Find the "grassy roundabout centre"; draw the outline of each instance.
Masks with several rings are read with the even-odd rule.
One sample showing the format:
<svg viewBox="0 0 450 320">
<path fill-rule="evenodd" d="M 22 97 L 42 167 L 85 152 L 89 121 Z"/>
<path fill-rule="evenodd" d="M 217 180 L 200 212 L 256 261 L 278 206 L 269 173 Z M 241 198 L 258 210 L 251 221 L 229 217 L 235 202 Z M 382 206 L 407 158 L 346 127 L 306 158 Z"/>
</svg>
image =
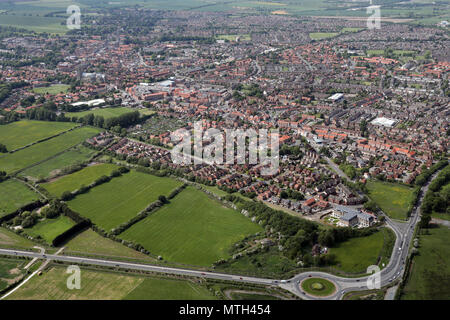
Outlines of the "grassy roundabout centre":
<svg viewBox="0 0 450 320">
<path fill-rule="evenodd" d="M 301 284 L 301 288 L 307 293 L 311 295 L 318 296 L 323 296 L 323 297 L 332 295 L 336 290 L 336 289 L 335 285 L 331 282 L 325 279 L 321 278 L 311 278 L 304 280 Z"/>
</svg>

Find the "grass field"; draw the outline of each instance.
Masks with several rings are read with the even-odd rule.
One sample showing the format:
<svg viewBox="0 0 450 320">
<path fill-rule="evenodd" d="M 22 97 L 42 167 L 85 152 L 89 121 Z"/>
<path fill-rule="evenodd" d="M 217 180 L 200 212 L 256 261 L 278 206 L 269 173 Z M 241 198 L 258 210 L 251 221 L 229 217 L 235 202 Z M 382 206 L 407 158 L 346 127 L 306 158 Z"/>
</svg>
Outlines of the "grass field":
<svg viewBox="0 0 450 320">
<path fill-rule="evenodd" d="M 366 273 L 367 269 L 370 265 L 375 265 L 378 263 L 378 259 L 382 253 L 385 236 L 388 237 L 386 229 L 385 229 L 366 237 L 353 238 L 341 243 L 337 246 L 329 249 L 329 252 L 336 255 L 338 263 L 336 268 L 344 272 L 351 273 Z M 391 253 L 388 249 L 387 254 Z"/>
<path fill-rule="evenodd" d="M 0 158 L 0 170 L 3 170 L 9 173 L 16 172 L 39 162 L 46 160 L 67 149 L 74 146 L 102 131 L 99 129 L 88 127 L 80 128 L 43 142 L 37 144 L 16 152 L 12 154 L 8 154 Z"/>
<path fill-rule="evenodd" d="M 247 218 L 235 211 L 224 207 L 216 201 L 212 200 L 204 193 L 189 186 L 179 194 L 168 204 L 147 218 L 133 226 L 120 235 L 121 238 L 138 242 L 154 254 L 161 255 L 165 260 L 194 265 L 210 265 L 220 259 L 229 257 L 228 251 L 233 243 L 237 242 L 247 235 L 263 230 L 260 226 L 253 223 Z"/>
<path fill-rule="evenodd" d="M 450 229 L 444 226 L 429 229 L 429 234 L 422 234 L 419 238 L 420 245 L 419 250 L 419 255 L 414 257 L 412 268 L 412 272 L 403 291 L 401 298 L 403 300 L 448 300 L 450 296 L 450 241 Z"/>
<path fill-rule="evenodd" d="M 301 286 L 304 291 L 312 295 L 317 296 L 321 296 L 323 297 L 328 296 L 332 294 L 336 291 L 336 289 L 335 285 L 331 282 L 325 279 L 321 278 L 308 278 L 301 283 Z"/>
<path fill-rule="evenodd" d="M 19 280 L 23 273 L 21 269 L 21 265 L 23 264 L 23 260 L 10 259 L 4 258 L 0 258 L 0 291 L 6 288 L 10 284 Z"/>
<path fill-rule="evenodd" d="M 88 193 L 79 195 L 73 200 L 67 203 L 73 210 L 90 219 L 102 228 L 108 231 L 131 219 L 150 204 L 158 199 L 159 195 L 168 195 L 174 189 L 182 184 L 178 181 L 168 178 L 162 178 L 139 172 L 132 171 L 92 189 Z"/>
<path fill-rule="evenodd" d="M 39 195 L 31 190 L 24 184 L 16 180 L 10 179 L 0 183 L 0 217 L 6 214 L 11 213 L 20 208 L 26 205 L 39 199 Z"/>
<path fill-rule="evenodd" d="M 320 32 L 316 33 L 310 33 L 309 36 L 312 40 L 320 40 L 333 37 L 339 34 L 337 33 L 323 33 Z"/>
<path fill-rule="evenodd" d="M 61 267 L 53 267 L 41 276 L 36 276 L 7 298 L 9 300 L 110 300 L 133 299 L 151 299 L 155 300 L 178 299 L 214 299 L 207 289 L 199 285 L 186 280 L 177 280 L 166 278 L 152 278 L 140 276 L 86 269 L 81 269 L 81 290 L 68 290 L 67 285 L 68 275 L 65 268 Z"/>
<path fill-rule="evenodd" d="M 49 122 L 41 121 L 23 120 L 4 125 L 0 125 L 0 143 L 4 144 L 7 147 L 8 151 L 12 151 L 18 148 L 23 147 L 31 143 L 36 142 L 42 139 L 50 137 L 70 129 L 76 126 L 77 124 L 61 122 Z"/>
<path fill-rule="evenodd" d="M 0 228 L 0 247 L 9 247 L 9 248 L 13 247 L 28 248 L 34 246 L 35 244 L 31 241 L 4 228 Z"/>
<path fill-rule="evenodd" d="M 89 254 L 115 258 L 127 258 L 150 261 L 154 261 L 154 259 L 149 256 L 136 251 L 125 246 L 117 242 L 101 236 L 92 230 L 89 229 L 79 234 L 65 245 L 66 249 L 65 252 L 72 252 L 76 254 L 78 253 Z"/>
<path fill-rule="evenodd" d="M 367 184 L 370 198 L 377 203 L 380 208 L 391 218 L 402 220 L 406 220 L 409 207 L 413 199 L 413 195 L 414 189 L 409 187 L 398 184 L 370 180 Z"/>
<path fill-rule="evenodd" d="M 59 235 L 66 231 L 76 224 L 69 218 L 65 216 L 59 216 L 58 218 L 52 219 L 46 219 L 38 223 L 29 229 L 24 229 L 25 233 L 26 233 L 34 238 L 38 237 L 38 236 L 45 240 L 47 243 L 51 244 L 54 239 Z"/>
<path fill-rule="evenodd" d="M 142 283 L 127 295 L 124 299 L 127 300 L 211 300 L 216 298 L 207 289 L 190 281 L 185 281 L 164 279 L 146 278 Z"/>
<path fill-rule="evenodd" d="M 134 111 L 133 109 L 125 107 L 118 107 L 116 108 L 101 108 L 84 111 L 78 112 L 69 112 L 65 113 L 65 116 L 70 118 L 72 117 L 76 117 L 81 118 L 89 114 L 94 114 L 94 116 L 102 116 L 106 119 L 109 118 L 113 118 L 121 115 L 126 113 Z"/>
<path fill-rule="evenodd" d="M 110 164 L 97 164 L 99 165 L 88 166 L 81 170 L 66 176 L 59 178 L 54 181 L 40 185 L 42 186 L 53 195 L 59 197 L 66 191 L 74 191 L 78 189 L 83 185 L 87 186 L 93 182 L 97 179 L 104 175 L 109 176 L 111 172 L 118 168 L 116 165 Z"/>
<path fill-rule="evenodd" d="M 96 152 L 96 151 L 83 146 L 84 145 L 78 145 L 73 148 L 57 156 L 35 166 L 29 168 L 25 170 L 20 173 L 21 176 L 26 177 L 30 179 L 43 179 L 51 177 L 57 175 L 61 170 L 63 168 L 79 163 L 83 162 L 91 158 Z"/>
<path fill-rule="evenodd" d="M 33 88 L 33 92 L 39 94 L 50 94 L 55 95 L 61 93 L 66 93 L 70 87 L 70 85 L 60 84 L 56 84 L 58 85 L 52 85 L 48 87 L 39 87 Z"/>
</svg>

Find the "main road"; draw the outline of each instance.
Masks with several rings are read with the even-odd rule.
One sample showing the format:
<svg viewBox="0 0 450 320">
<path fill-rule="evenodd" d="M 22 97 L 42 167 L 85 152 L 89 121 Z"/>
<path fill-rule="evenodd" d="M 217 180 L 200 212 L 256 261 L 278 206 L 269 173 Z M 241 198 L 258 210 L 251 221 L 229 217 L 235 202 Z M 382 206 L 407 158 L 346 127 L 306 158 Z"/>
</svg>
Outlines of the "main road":
<svg viewBox="0 0 450 320">
<path fill-rule="evenodd" d="M 168 267 L 156 265 L 131 263 L 122 261 L 116 261 L 75 256 L 55 255 L 22 250 L 8 249 L 0 249 L 0 255 L 4 255 L 20 257 L 35 258 L 74 264 L 87 265 L 92 265 L 122 269 L 146 271 L 153 272 L 187 276 L 208 278 L 213 279 L 278 286 L 290 291 L 304 299 L 341 299 L 346 292 L 368 290 L 367 282 L 370 276 L 365 276 L 357 278 L 348 278 L 340 277 L 327 273 L 314 271 L 301 273 L 288 280 L 278 280 L 235 275 L 215 272 L 210 272 L 179 268 Z M 428 183 L 422 188 L 417 205 L 413 208 L 411 216 L 409 220 L 401 224 L 395 222 L 386 217 L 387 226 L 395 232 L 396 236 L 396 240 L 390 261 L 386 267 L 379 272 L 380 278 L 380 287 L 386 286 L 397 279 L 401 278 L 405 269 L 405 263 L 416 225 L 420 220 L 419 210 L 425 194 L 431 181 L 439 174 L 435 173 Z M 307 294 L 302 290 L 300 285 L 302 281 L 311 277 L 319 277 L 327 279 L 334 283 L 336 287 L 336 291 L 331 296 L 324 298 L 314 297 Z"/>
</svg>

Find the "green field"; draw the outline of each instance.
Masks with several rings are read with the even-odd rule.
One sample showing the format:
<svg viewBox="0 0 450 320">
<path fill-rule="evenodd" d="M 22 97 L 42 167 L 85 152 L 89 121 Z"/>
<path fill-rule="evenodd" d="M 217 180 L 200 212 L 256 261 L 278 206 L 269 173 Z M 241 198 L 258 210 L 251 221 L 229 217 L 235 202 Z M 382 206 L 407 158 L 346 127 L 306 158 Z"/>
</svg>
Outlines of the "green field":
<svg viewBox="0 0 450 320">
<path fill-rule="evenodd" d="M 11 213 L 24 206 L 39 199 L 39 195 L 31 190 L 24 184 L 16 180 L 10 179 L 0 183 L 0 217 L 6 214 Z"/>
<path fill-rule="evenodd" d="M 65 252 L 69 254 L 89 254 L 114 258 L 128 258 L 149 261 L 154 261 L 154 259 L 149 256 L 109 239 L 101 236 L 92 230 L 89 229 L 79 234 L 68 242 L 65 246 L 66 247 Z"/>
<path fill-rule="evenodd" d="M 104 119 L 117 117 L 123 114 L 128 113 L 134 111 L 132 108 L 122 107 L 118 107 L 116 108 L 101 108 L 78 112 L 69 112 L 65 113 L 65 116 L 69 118 L 76 117 L 81 118 L 89 114 L 93 114 L 95 116 L 101 116 L 105 118 Z"/>
<path fill-rule="evenodd" d="M 78 189 L 83 185 L 87 186 L 103 175 L 108 176 L 118 167 L 112 164 L 97 164 L 99 165 L 88 166 L 81 170 L 66 176 L 62 177 L 51 182 L 40 185 L 42 186 L 53 195 L 59 197 L 66 191 L 72 192 Z"/>
<path fill-rule="evenodd" d="M 65 216 L 60 216 L 54 219 L 46 219 L 38 223 L 29 229 L 25 229 L 23 231 L 34 238 L 40 237 L 46 241 L 47 243 L 51 244 L 54 239 L 59 235 L 66 231 L 76 224 L 69 218 Z"/>
<path fill-rule="evenodd" d="M 315 33 L 310 33 L 309 36 L 312 40 L 320 40 L 333 37 L 339 34 L 337 33 L 326 33 L 319 32 Z"/>
<path fill-rule="evenodd" d="M 157 200 L 159 195 L 169 195 L 171 191 L 182 184 L 178 181 L 168 178 L 162 178 L 139 172 L 132 171 L 92 189 L 88 193 L 79 195 L 74 199 L 68 203 L 73 210 L 90 219 L 102 228 L 108 231 L 131 219 L 153 202 Z"/>
<path fill-rule="evenodd" d="M 13 283 L 19 280 L 22 276 L 23 272 L 20 266 L 23 264 L 23 260 L 19 260 L 3 258 L 0 258 L 0 291 L 3 290 Z"/>
<path fill-rule="evenodd" d="M 450 229 L 444 226 L 429 229 L 429 234 L 421 234 L 419 238 L 419 254 L 413 258 L 412 270 L 402 294 L 401 299 L 404 300 L 448 300 L 450 296 Z"/>
<path fill-rule="evenodd" d="M 99 300 L 146 299 L 160 300 L 173 299 L 214 299 L 214 296 L 205 288 L 188 280 L 176 280 L 168 278 L 151 278 L 137 275 L 133 275 L 86 269 L 81 269 L 81 290 L 69 290 L 67 287 L 67 281 L 68 275 L 65 267 L 52 267 L 50 270 L 46 271 L 40 276 L 36 276 L 7 298 L 9 300 Z"/>
<path fill-rule="evenodd" d="M 0 158 L 0 169 L 10 173 L 26 168 L 32 165 L 48 159 L 69 148 L 74 146 L 102 131 L 99 129 L 87 127 L 80 128 L 43 142 L 37 144 L 16 152 L 12 154 L 8 154 Z"/>
<path fill-rule="evenodd" d="M 14 247 L 27 248 L 31 247 L 35 245 L 33 242 L 4 228 L 0 227 L 0 247 L 5 247 L 9 248 Z"/>
<path fill-rule="evenodd" d="M 59 155 L 37 165 L 29 168 L 21 172 L 20 175 L 27 178 L 36 180 L 37 179 L 43 179 L 51 177 L 56 175 L 60 173 L 61 169 L 76 164 L 83 162 L 91 158 L 97 151 L 87 148 L 82 145 L 78 145 L 73 148 Z"/>
<path fill-rule="evenodd" d="M 414 189 L 410 187 L 404 186 L 399 184 L 383 182 L 373 180 L 369 180 L 366 185 L 369 191 L 369 195 L 372 200 L 376 202 L 379 207 L 390 217 L 396 219 L 403 220 L 407 220 L 407 213 L 413 199 L 413 195 Z"/>
<path fill-rule="evenodd" d="M 189 186 L 179 194 L 168 204 L 147 218 L 133 226 L 120 235 L 121 238 L 134 241 L 142 245 L 153 254 L 161 255 L 165 260 L 194 265 L 210 265 L 220 259 L 225 259 L 229 257 L 228 251 L 233 244 L 246 236 L 263 230 L 260 226 L 253 223 L 247 218 L 235 211 L 224 207 L 217 202 L 211 199 L 204 193 Z"/>
<path fill-rule="evenodd" d="M 335 285 L 331 282 L 325 279 L 321 278 L 308 278 L 301 283 L 301 286 L 304 291 L 312 295 L 316 296 L 320 296 L 324 297 L 332 295 L 336 290 L 336 289 Z"/>
<path fill-rule="evenodd" d="M 124 299 L 127 300 L 211 300 L 216 298 L 207 289 L 191 281 L 186 281 L 163 279 L 146 278 L 142 283 L 127 295 Z"/>
<path fill-rule="evenodd" d="M 367 269 L 370 265 L 376 265 L 380 256 L 386 259 L 381 260 L 386 262 L 390 259 L 390 254 L 392 249 L 384 251 L 383 246 L 385 242 L 385 236 L 387 241 L 393 237 L 392 233 L 388 234 L 389 230 L 383 229 L 383 230 L 366 237 L 353 238 L 339 244 L 335 247 L 329 249 L 329 254 L 335 254 L 338 262 L 336 268 L 343 272 L 352 273 L 366 273 Z M 394 244 L 390 242 L 392 246 Z M 386 257 L 383 255 L 389 255 Z"/>
<path fill-rule="evenodd" d="M 216 38 L 220 40 L 226 40 L 232 42 L 236 41 L 237 37 L 239 37 L 240 41 L 250 41 L 251 39 L 251 38 L 250 34 L 230 34 L 226 35 L 218 35 Z"/>
<path fill-rule="evenodd" d="M 77 125 L 72 123 L 58 122 L 35 121 L 29 120 L 23 120 L 4 125 L 0 125 L 0 143 L 4 144 L 7 147 L 8 151 L 12 151 L 38 141 L 55 135 L 75 127 Z"/>
<path fill-rule="evenodd" d="M 56 84 L 58 85 L 52 85 L 48 87 L 39 87 L 33 88 L 33 92 L 39 94 L 50 94 L 55 95 L 61 93 L 66 93 L 70 87 L 70 85 L 60 84 Z"/>
</svg>

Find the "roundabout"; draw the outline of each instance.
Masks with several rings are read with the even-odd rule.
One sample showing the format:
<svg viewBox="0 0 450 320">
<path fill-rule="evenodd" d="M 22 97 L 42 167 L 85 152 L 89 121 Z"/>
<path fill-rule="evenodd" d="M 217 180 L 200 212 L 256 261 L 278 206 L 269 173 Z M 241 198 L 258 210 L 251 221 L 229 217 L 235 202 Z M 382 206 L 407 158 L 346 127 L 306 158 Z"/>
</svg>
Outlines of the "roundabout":
<svg viewBox="0 0 450 320">
<path fill-rule="evenodd" d="M 303 291 L 309 295 L 317 297 L 328 297 L 334 295 L 337 289 L 336 285 L 332 282 L 323 278 L 310 278 L 303 280 L 300 284 L 300 286 Z"/>
</svg>

